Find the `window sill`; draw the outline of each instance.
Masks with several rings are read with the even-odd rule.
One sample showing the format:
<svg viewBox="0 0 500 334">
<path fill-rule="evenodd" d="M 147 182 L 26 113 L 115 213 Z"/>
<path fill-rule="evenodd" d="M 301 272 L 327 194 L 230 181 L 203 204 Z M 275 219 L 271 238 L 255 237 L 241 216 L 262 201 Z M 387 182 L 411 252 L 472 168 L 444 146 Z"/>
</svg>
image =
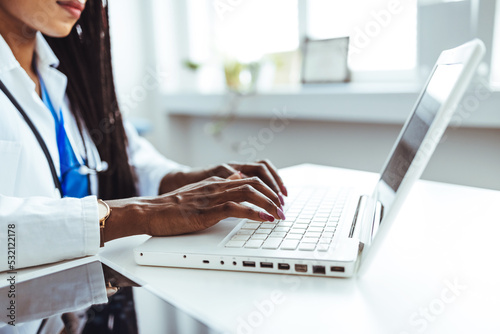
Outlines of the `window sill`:
<svg viewBox="0 0 500 334">
<path fill-rule="evenodd" d="M 419 95 L 421 85 L 409 84 L 350 84 L 324 85 L 314 85 L 303 87 L 298 87 L 292 90 L 275 91 L 246 96 L 237 96 L 226 93 L 207 94 L 193 93 L 168 93 L 163 96 L 163 103 L 168 115 L 181 116 L 209 117 L 227 112 L 228 109 L 236 109 L 235 115 L 240 118 L 254 118 L 265 119 L 274 117 L 277 113 L 293 119 L 321 121 L 396 124 L 403 124 L 414 105 Z M 463 109 L 451 125 L 459 125 L 467 127 L 500 128 L 500 91 L 493 91 L 489 97 L 480 102 L 479 107 L 471 113 Z M 472 99 L 476 99 L 473 91 L 465 94 Z"/>
</svg>

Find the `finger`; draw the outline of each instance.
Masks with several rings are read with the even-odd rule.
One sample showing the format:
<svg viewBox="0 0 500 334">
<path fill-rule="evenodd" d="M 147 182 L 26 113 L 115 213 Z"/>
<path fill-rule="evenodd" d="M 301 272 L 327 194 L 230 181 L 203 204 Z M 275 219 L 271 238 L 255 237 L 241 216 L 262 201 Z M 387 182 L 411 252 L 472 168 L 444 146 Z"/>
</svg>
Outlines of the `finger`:
<svg viewBox="0 0 500 334">
<path fill-rule="evenodd" d="M 230 201 L 238 203 L 247 202 L 257 206 L 272 214 L 277 219 L 285 219 L 285 216 L 282 210 L 270 199 L 257 190 L 249 184 L 245 184 L 234 188 L 228 189 L 220 193 L 213 194 L 206 197 L 211 206 L 218 205 Z"/>
<path fill-rule="evenodd" d="M 246 178 L 238 180 L 231 180 L 224 182 L 218 184 L 219 189 L 224 190 L 237 187 L 246 184 L 250 185 L 265 196 L 272 200 L 278 207 L 282 208 L 281 200 L 277 193 L 274 191 L 258 177 L 249 177 L 251 178 Z M 219 192 L 214 190 L 211 192 Z"/>
<path fill-rule="evenodd" d="M 240 171 L 236 169 L 232 166 L 228 164 L 222 164 L 209 169 L 206 173 L 211 176 L 216 176 L 224 178 L 227 178 L 232 175 Z"/>
<path fill-rule="evenodd" d="M 268 168 L 266 164 L 260 163 L 249 163 L 251 164 L 236 165 L 238 164 L 231 165 L 234 167 L 242 171 L 243 173 L 254 176 L 257 176 L 273 190 L 276 194 L 280 194 L 281 192 L 280 188 L 274 177 Z"/>
<path fill-rule="evenodd" d="M 245 218 L 257 221 L 265 222 L 266 221 L 270 222 L 274 221 L 274 217 L 265 212 L 253 209 L 253 208 L 237 203 L 233 201 L 229 201 L 222 204 L 215 206 L 210 209 L 206 210 L 205 213 L 208 217 L 208 220 L 217 222 L 224 219 L 232 217 L 237 218 Z"/>
<path fill-rule="evenodd" d="M 219 177 L 215 176 L 211 176 L 201 181 L 195 183 L 189 184 L 175 190 L 176 193 L 188 191 L 205 191 L 207 190 L 203 188 L 208 184 L 206 183 L 210 184 L 218 182 L 224 182 L 227 180 L 226 179 Z"/>
<path fill-rule="evenodd" d="M 265 164 L 268 168 L 270 172 L 273 176 L 278 185 L 281 190 L 282 193 L 286 196 L 288 196 L 288 193 L 283 181 L 278 172 L 276 167 L 267 159 L 263 160 L 258 162 Z"/>
<path fill-rule="evenodd" d="M 236 172 L 238 173 L 235 173 L 228 177 L 227 180 L 233 180 L 242 179 L 243 177 L 242 173 L 240 172 Z"/>
</svg>

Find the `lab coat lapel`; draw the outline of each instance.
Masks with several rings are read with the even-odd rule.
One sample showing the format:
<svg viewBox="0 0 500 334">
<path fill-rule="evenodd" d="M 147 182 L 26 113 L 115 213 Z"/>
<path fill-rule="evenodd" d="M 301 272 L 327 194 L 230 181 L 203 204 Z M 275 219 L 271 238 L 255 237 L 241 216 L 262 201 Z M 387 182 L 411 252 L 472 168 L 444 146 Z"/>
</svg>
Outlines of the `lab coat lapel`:
<svg viewBox="0 0 500 334">
<path fill-rule="evenodd" d="M 59 172 L 59 156 L 57 146 L 55 130 L 55 122 L 50 112 L 45 106 L 35 91 L 35 84 L 17 61 L 8 45 L 0 35 L 0 59 L 3 66 L 0 66 L 0 78 L 17 101 L 22 107 L 37 129 L 44 140 L 52 158 L 57 171 Z M 12 106 L 11 110 L 18 111 Z"/>
</svg>

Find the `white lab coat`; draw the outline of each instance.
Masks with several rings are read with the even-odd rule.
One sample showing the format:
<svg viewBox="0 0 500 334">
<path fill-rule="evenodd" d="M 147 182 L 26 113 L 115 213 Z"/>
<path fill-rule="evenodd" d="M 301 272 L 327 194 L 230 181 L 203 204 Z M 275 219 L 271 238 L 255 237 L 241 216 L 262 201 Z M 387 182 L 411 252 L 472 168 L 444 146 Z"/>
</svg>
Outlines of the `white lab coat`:
<svg viewBox="0 0 500 334">
<path fill-rule="evenodd" d="M 15 224 L 14 232 L 15 238 L 15 267 L 19 268 L 54 262 L 62 260 L 96 254 L 99 249 L 98 209 L 96 200 L 97 188 L 96 176 L 90 178 L 92 195 L 81 199 L 67 198 L 61 199 L 53 181 L 47 160 L 37 140 L 21 115 L 4 94 L 0 92 L 0 272 L 10 269 L 7 265 L 8 224 Z M 21 105 L 42 136 L 50 153 L 57 171 L 59 171 L 59 161 L 53 116 L 43 103 L 35 90 L 35 85 L 16 60 L 4 39 L 0 35 L 0 78 Z M 84 134 L 85 141 L 81 140 L 76 123 L 68 107 L 68 102 L 65 94 L 67 81 L 66 76 L 57 70 L 58 60 L 41 34 L 37 32 L 36 43 L 37 65 L 55 109 L 62 108 L 66 130 L 76 154 L 88 159 L 89 166 L 96 166 L 91 156 L 85 157 L 85 144 L 88 151 L 95 148 L 88 134 Z M 138 177 L 138 187 L 140 195 L 153 195 L 157 194 L 161 178 L 170 171 L 188 168 L 162 157 L 145 139 L 139 137 L 131 125 L 125 124 L 129 143 L 128 149 L 130 164 L 134 167 Z"/>
</svg>

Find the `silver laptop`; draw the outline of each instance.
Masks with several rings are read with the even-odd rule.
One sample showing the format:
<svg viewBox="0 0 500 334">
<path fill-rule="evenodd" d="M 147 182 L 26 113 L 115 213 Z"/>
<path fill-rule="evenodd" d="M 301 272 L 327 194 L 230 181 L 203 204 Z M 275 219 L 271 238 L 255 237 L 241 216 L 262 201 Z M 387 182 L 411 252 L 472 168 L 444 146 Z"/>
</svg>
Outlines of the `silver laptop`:
<svg viewBox="0 0 500 334">
<path fill-rule="evenodd" d="M 339 277 L 350 277 L 367 268 L 388 232 L 400 207 L 415 181 L 420 177 L 443 134 L 456 108 L 467 88 L 485 51 L 483 43 L 477 39 L 456 48 L 442 52 L 427 82 L 388 157 L 373 191 L 364 195 L 349 187 L 306 187 L 291 190 L 285 209 L 286 219 L 272 222 L 261 222 L 246 220 L 224 220 L 204 231 L 186 235 L 167 237 L 152 237 L 133 251 L 137 264 L 158 266 L 304 275 Z"/>
</svg>

